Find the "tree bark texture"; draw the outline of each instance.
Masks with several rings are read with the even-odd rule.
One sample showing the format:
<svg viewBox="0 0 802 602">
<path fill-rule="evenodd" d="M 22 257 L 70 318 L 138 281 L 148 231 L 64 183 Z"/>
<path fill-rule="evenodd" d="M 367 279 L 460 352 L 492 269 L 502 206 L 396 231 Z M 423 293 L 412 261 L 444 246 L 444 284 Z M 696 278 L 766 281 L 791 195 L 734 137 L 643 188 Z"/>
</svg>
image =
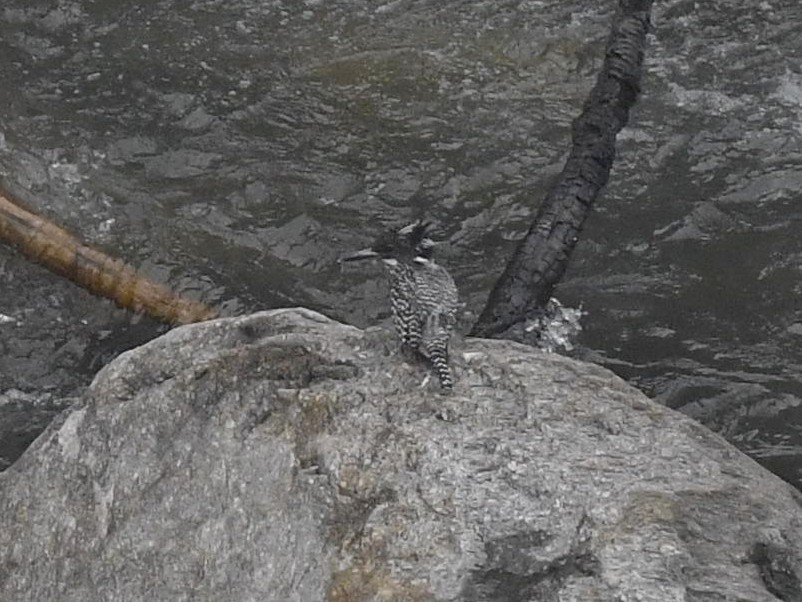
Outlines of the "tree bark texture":
<svg viewBox="0 0 802 602">
<path fill-rule="evenodd" d="M 0 240 L 13 244 L 29 257 L 54 272 L 67 277 L 96 295 L 112 299 L 118 306 L 135 311 L 139 311 L 162 321 L 181 324 L 202 321 L 217 317 L 217 312 L 203 303 L 179 296 L 164 286 L 150 280 L 126 264 L 84 244 L 57 225 L 24 209 L 0 192 Z"/>
<path fill-rule="evenodd" d="M 616 135 L 625 126 L 640 89 L 641 74 L 646 36 L 650 29 L 651 0 L 620 0 L 612 30 L 607 42 L 605 57 L 602 68 L 579 117 L 572 123 L 572 148 L 562 172 L 543 202 L 526 236 L 519 244 L 491 293 L 488 301 L 471 334 L 475 336 L 503 338 L 521 338 L 515 329 L 543 311 L 557 284 L 564 274 L 584 222 L 599 192 L 607 183 L 615 154 Z"/>
</svg>

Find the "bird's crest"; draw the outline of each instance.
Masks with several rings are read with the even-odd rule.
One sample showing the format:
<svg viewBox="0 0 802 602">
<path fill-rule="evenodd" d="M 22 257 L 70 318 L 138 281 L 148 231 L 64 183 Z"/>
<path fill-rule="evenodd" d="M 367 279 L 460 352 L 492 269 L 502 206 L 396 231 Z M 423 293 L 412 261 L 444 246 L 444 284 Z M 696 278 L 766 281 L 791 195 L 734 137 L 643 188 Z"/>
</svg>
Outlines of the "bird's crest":
<svg viewBox="0 0 802 602">
<path fill-rule="evenodd" d="M 398 235 L 403 237 L 416 257 L 423 259 L 430 259 L 434 243 L 428 234 L 432 224 L 430 222 L 422 220 L 418 220 L 398 230 Z"/>
<path fill-rule="evenodd" d="M 341 259 L 341 261 L 353 261 L 361 259 L 378 258 L 387 260 L 425 263 L 432 259 L 432 254 L 435 243 L 427 236 L 432 223 L 419 220 L 401 228 L 391 228 L 380 234 L 370 247 L 354 254 Z"/>
</svg>

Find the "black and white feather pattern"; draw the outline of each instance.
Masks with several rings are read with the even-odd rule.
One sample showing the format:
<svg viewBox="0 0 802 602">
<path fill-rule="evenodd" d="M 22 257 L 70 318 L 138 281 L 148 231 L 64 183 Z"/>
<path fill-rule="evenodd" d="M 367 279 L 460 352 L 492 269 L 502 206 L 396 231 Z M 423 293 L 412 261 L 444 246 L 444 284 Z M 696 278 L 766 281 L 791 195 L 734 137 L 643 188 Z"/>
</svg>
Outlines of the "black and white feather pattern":
<svg viewBox="0 0 802 602">
<path fill-rule="evenodd" d="M 457 288 L 450 274 L 432 259 L 434 243 L 428 236 L 429 222 L 418 221 L 397 230 L 391 229 L 383 232 L 370 247 L 342 259 L 342 261 L 354 261 L 381 257 L 389 272 L 391 284 L 391 301 L 394 324 L 402 345 L 422 355 L 432 364 L 444 389 L 451 389 L 454 381 L 448 359 L 449 340 L 455 325 L 459 304 Z"/>
<path fill-rule="evenodd" d="M 455 325 L 459 305 L 458 292 L 452 277 L 444 268 L 433 261 L 419 256 L 410 262 L 386 261 L 390 275 L 391 285 L 391 303 L 395 327 L 402 344 L 417 351 L 431 362 L 443 388 L 450 389 L 453 385 L 453 378 L 448 361 L 448 346 L 450 337 Z"/>
</svg>

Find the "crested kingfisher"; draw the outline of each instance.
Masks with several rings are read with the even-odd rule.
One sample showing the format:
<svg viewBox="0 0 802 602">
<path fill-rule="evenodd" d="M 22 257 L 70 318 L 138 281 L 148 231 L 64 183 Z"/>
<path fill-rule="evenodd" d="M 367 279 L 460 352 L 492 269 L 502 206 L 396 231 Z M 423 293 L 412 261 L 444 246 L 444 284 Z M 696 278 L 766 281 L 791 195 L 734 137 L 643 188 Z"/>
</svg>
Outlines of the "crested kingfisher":
<svg viewBox="0 0 802 602">
<path fill-rule="evenodd" d="M 370 247 L 340 260 L 351 261 L 375 258 L 381 259 L 389 274 L 391 288 L 390 297 L 394 324 L 403 348 L 410 349 L 427 359 L 434 368 L 443 389 L 450 390 L 453 386 L 453 377 L 448 361 L 448 343 L 455 325 L 459 306 L 458 291 L 453 279 L 446 269 L 435 262 L 433 258 L 434 243 L 427 234 L 431 224 L 420 220 L 402 228 L 387 230 L 378 237 Z"/>
</svg>

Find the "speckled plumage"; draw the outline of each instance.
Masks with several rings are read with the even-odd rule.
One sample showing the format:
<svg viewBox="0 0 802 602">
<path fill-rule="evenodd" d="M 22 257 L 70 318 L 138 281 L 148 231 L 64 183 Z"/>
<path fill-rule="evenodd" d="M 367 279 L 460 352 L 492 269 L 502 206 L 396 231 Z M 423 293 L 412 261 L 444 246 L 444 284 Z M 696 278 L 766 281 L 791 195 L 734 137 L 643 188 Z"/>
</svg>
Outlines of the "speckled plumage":
<svg viewBox="0 0 802 602">
<path fill-rule="evenodd" d="M 453 378 L 448 362 L 448 343 L 456 321 L 456 315 L 459 305 L 457 288 L 450 274 L 432 260 L 422 259 L 408 263 L 400 261 L 394 265 L 388 265 L 391 283 L 391 303 L 395 327 L 402 344 L 417 351 L 431 362 L 438 375 L 442 388 L 449 388 L 453 387 Z"/>
<path fill-rule="evenodd" d="M 448 344 L 455 325 L 459 302 L 457 288 L 450 274 L 432 259 L 433 242 L 427 236 L 428 223 L 417 222 L 401 229 L 386 232 L 375 241 L 371 248 L 346 259 L 350 260 L 372 257 L 381 257 L 390 275 L 391 292 L 390 297 L 395 328 L 403 346 L 415 351 L 424 357 L 432 364 L 444 389 L 451 389 L 454 381 L 448 360 Z"/>
</svg>

